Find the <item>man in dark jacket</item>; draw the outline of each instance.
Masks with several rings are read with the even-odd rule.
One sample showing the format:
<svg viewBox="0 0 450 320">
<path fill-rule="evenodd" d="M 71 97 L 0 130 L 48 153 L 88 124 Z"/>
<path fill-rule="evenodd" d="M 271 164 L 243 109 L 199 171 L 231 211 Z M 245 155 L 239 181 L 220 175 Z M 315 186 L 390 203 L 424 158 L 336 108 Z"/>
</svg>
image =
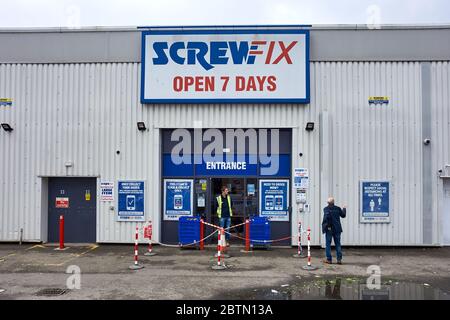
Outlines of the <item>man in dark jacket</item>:
<svg viewBox="0 0 450 320">
<path fill-rule="evenodd" d="M 331 241 L 333 240 L 335 244 L 336 253 L 337 259 L 337 264 L 342 264 L 342 257 L 341 244 L 340 240 L 342 231 L 342 227 L 340 222 L 340 218 L 346 218 L 346 205 L 342 209 L 334 204 L 334 198 L 331 197 L 327 199 L 328 206 L 323 209 L 324 215 L 322 225 L 322 231 L 326 237 L 326 259 L 323 263 L 332 264 L 331 245 Z"/>
</svg>

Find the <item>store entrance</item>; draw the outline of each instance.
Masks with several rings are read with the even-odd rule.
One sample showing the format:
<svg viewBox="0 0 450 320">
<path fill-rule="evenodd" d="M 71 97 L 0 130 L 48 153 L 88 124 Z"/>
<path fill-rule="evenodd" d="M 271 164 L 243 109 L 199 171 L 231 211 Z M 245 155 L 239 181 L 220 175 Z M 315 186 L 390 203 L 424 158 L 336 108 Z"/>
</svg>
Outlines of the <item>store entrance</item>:
<svg viewBox="0 0 450 320">
<path fill-rule="evenodd" d="M 218 178 L 199 179 L 195 182 L 199 185 L 199 190 L 208 191 L 207 194 L 201 193 L 196 194 L 201 197 L 200 204 L 204 204 L 204 210 L 199 210 L 199 206 L 196 207 L 200 214 L 206 221 L 215 225 L 219 225 L 219 219 L 217 215 L 217 203 L 216 199 L 221 193 L 221 186 L 228 186 L 230 196 L 232 201 L 232 213 L 231 226 L 244 222 L 247 217 L 257 215 L 258 209 L 258 187 L 256 178 L 244 178 L 222 177 Z M 231 235 L 230 239 L 230 243 L 243 243 L 240 238 L 245 238 L 245 226 L 240 226 L 230 230 Z M 205 235 L 209 234 L 214 231 L 212 227 L 205 227 Z M 218 237 L 210 237 L 208 243 L 214 243 Z M 197 204 L 199 202 L 197 197 Z"/>
</svg>

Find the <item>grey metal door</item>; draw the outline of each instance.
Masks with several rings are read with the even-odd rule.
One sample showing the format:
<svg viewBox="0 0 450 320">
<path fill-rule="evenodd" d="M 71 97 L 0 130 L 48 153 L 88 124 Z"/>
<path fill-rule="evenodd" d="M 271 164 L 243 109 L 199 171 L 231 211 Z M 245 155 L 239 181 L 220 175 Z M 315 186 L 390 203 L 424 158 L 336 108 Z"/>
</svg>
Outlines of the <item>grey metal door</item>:
<svg viewBox="0 0 450 320">
<path fill-rule="evenodd" d="M 72 243 L 91 243 L 96 241 L 96 178 L 49 178 L 49 193 L 48 205 L 49 209 L 48 218 L 48 242 L 59 242 L 59 219 L 60 215 L 64 215 L 65 233 L 65 242 Z"/>
<path fill-rule="evenodd" d="M 450 179 L 444 179 L 444 189 L 443 210 L 443 231 L 444 245 L 449 246 L 450 246 Z"/>
</svg>

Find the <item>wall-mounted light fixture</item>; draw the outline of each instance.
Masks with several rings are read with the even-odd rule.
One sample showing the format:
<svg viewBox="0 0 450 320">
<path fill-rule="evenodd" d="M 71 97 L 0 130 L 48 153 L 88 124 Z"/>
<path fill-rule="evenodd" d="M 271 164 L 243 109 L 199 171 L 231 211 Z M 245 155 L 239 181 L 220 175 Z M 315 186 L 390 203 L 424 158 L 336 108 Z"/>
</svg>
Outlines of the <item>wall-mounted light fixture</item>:
<svg viewBox="0 0 450 320">
<path fill-rule="evenodd" d="M 7 132 L 9 132 L 13 131 L 13 128 L 7 123 L 1 123 L 1 126 L 3 129 L 4 130 Z"/>
<path fill-rule="evenodd" d="M 67 167 L 68 168 L 73 166 L 73 162 L 71 161 L 66 161 L 65 163 L 65 167 Z"/>
<path fill-rule="evenodd" d="M 143 122 L 137 122 L 137 127 L 139 131 L 145 131 L 146 129 L 145 123 Z"/>
<path fill-rule="evenodd" d="M 313 131 L 314 129 L 314 122 L 308 122 L 306 125 L 305 130 L 308 131 Z"/>
</svg>

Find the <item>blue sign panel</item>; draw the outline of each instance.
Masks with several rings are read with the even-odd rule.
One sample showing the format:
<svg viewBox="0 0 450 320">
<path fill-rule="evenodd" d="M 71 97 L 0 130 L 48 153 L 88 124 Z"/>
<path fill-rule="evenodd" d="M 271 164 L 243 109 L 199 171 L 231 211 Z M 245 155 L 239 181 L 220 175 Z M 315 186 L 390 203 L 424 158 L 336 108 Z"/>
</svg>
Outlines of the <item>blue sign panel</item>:
<svg viewBox="0 0 450 320">
<path fill-rule="evenodd" d="M 185 179 L 186 180 L 178 179 L 164 179 L 164 220 L 178 221 L 180 216 L 193 216 L 193 180 Z"/>
<path fill-rule="evenodd" d="M 291 160 L 289 154 L 279 154 L 277 159 L 276 155 L 271 155 L 270 160 L 271 161 L 267 164 L 260 163 L 260 176 L 268 176 L 289 177 L 291 174 Z"/>
<path fill-rule="evenodd" d="M 191 154 L 190 159 L 190 163 L 174 163 L 172 159 L 172 155 L 170 154 L 164 154 L 163 157 L 163 176 L 168 177 L 184 177 L 193 176 L 194 174 L 193 156 Z"/>
<path fill-rule="evenodd" d="M 259 199 L 260 203 L 260 216 L 269 218 L 273 221 L 289 221 L 289 180 L 260 180 L 259 183 L 260 191 L 260 195 Z"/>
<path fill-rule="evenodd" d="M 195 168 L 196 175 L 205 176 L 256 176 L 258 172 L 257 156 L 244 155 L 246 156 L 235 156 L 230 160 L 225 155 L 221 161 L 216 161 L 212 159 L 203 159 L 202 164 L 197 164 Z"/>
<path fill-rule="evenodd" d="M 144 210 L 145 188 L 144 181 L 118 181 L 118 214 L 117 221 L 145 221 Z"/>
<path fill-rule="evenodd" d="M 387 181 L 362 181 L 361 184 L 361 213 L 360 222 L 390 222 L 390 211 L 389 182 Z"/>
</svg>

